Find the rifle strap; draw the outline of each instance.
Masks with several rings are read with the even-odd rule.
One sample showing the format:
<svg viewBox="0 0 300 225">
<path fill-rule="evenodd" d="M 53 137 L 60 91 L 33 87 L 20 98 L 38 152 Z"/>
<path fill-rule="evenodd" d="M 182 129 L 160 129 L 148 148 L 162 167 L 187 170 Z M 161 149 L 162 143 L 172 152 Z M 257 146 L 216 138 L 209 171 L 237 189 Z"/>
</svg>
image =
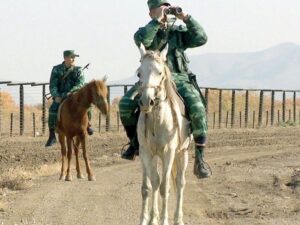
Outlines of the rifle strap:
<svg viewBox="0 0 300 225">
<path fill-rule="evenodd" d="M 73 66 L 69 68 L 61 78 L 61 80 L 64 80 L 68 77 L 71 72 L 73 72 L 74 68 L 74 66 Z"/>
</svg>

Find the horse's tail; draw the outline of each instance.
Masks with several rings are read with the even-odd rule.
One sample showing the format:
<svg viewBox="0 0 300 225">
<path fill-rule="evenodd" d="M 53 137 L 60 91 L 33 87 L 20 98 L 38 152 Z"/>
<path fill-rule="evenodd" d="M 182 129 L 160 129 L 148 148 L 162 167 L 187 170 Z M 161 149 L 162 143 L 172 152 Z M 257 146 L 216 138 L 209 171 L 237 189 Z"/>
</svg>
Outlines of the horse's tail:
<svg viewBox="0 0 300 225">
<path fill-rule="evenodd" d="M 177 191 L 177 184 L 176 180 L 177 174 L 177 166 L 176 159 L 174 159 L 171 172 L 172 181 L 173 187 L 175 191 L 176 193 Z"/>
</svg>

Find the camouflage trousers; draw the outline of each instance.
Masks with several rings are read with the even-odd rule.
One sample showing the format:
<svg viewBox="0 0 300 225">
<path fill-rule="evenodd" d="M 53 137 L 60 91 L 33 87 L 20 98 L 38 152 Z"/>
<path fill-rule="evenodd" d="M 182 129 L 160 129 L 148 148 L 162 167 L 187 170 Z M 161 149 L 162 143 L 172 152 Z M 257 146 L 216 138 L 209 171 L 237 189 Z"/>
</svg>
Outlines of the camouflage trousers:
<svg viewBox="0 0 300 225">
<path fill-rule="evenodd" d="M 186 74 L 173 73 L 172 76 L 177 88 L 177 90 L 181 97 L 183 98 L 186 109 L 191 122 L 191 126 L 193 134 L 195 140 L 199 140 L 199 142 L 204 142 L 207 135 L 207 125 L 206 112 L 205 107 L 200 94 L 190 81 L 188 75 Z M 120 118 L 123 125 L 128 126 L 136 125 L 138 120 L 138 99 L 139 97 L 135 95 L 140 84 L 136 83 L 122 98 L 119 103 Z M 204 144 L 200 143 L 198 144 Z"/>
<path fill-rule="evenodd" d="M 57 116 L 59 107 L 60 104 L 54 101 L 53 102 L 50 107 L 49 109 L 48 124 L 49 129 L 55 129 L 57 120 Z M 88 112 L 88 116 L 90 122 L 91 121 L 92 115 L 91 108 L 89 108 Z"/>
</svg>

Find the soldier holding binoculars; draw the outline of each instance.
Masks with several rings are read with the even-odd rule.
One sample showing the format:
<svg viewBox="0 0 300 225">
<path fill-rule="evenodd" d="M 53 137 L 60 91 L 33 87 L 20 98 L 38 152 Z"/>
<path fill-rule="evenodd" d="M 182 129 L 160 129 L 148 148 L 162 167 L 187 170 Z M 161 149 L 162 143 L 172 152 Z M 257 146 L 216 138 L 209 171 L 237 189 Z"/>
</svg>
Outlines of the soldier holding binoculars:
<svg viewBox="0 0 300 225">
<path fill-rule="evenodd" d="M 148 24 L 141 28 L 135 33 L 134 38 L 135 42 L 138 47 L 143 44 L 147 50 L 160 51 L 168 45 L 167 63 L 170 70 L 178 92 L 184 101 L 191 122 L 191 126 L 195 142 L 195 155 L 194 174 L 199 178 L 206 178 L 212 175 L 209 165 L 204 160 L 204 150 L 207 133 L 207 122 L 206 117 L 205 104 L 195 80 L 195 75 L 189 70 L 188 65 L 189 61 L 185 53 L 185 49 L 203 46 L 207 41 L 207 37 L 202 27 L 193 17 L 188 14 L 184 13 L 180 7 L 175 7 L 170 5 L 167 0 L 148 0 L 149 14 L 152 20 Z M 120 101 L 119 105 L 120 117 L 126 131 L 127 136 L 130 140 L 130 147 L 122 154 L 122 158 L 134 160 L 134 156 L 138 154 L 139 145 L 136 132 L 139 113 L 138 112 L 138 102 L 139 96 L 135 96 L 139 87 L 138 81 L 123 97 Z M 170 14 L 183 21 L 186 26 L 175 26 L 174 23 L 177 20 L 170 20 L 168 17 Z"/>
</svg>

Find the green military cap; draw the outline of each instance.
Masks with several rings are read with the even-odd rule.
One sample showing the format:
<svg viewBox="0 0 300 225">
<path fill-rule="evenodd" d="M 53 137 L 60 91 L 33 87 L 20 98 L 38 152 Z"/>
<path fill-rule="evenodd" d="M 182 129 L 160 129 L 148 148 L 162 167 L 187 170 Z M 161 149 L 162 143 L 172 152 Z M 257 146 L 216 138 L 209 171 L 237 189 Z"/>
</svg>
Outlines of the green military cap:
<svg viewBox="0 0 300 225">
<path fill-rule="evenodd" d="M 149 9 L 160 7 L 162 5 L 170 5 L 167 0 L 148 0 L 147 2 Z"/>
<path fill-rule="evenodd" d="M 66 57 L 71 57 L 69 56 L 74 57 L 78 57 L 80 56 L 76 54 L 74 50 L 66 50 L 63 52 L 63 56 Z"/>
</svg>

